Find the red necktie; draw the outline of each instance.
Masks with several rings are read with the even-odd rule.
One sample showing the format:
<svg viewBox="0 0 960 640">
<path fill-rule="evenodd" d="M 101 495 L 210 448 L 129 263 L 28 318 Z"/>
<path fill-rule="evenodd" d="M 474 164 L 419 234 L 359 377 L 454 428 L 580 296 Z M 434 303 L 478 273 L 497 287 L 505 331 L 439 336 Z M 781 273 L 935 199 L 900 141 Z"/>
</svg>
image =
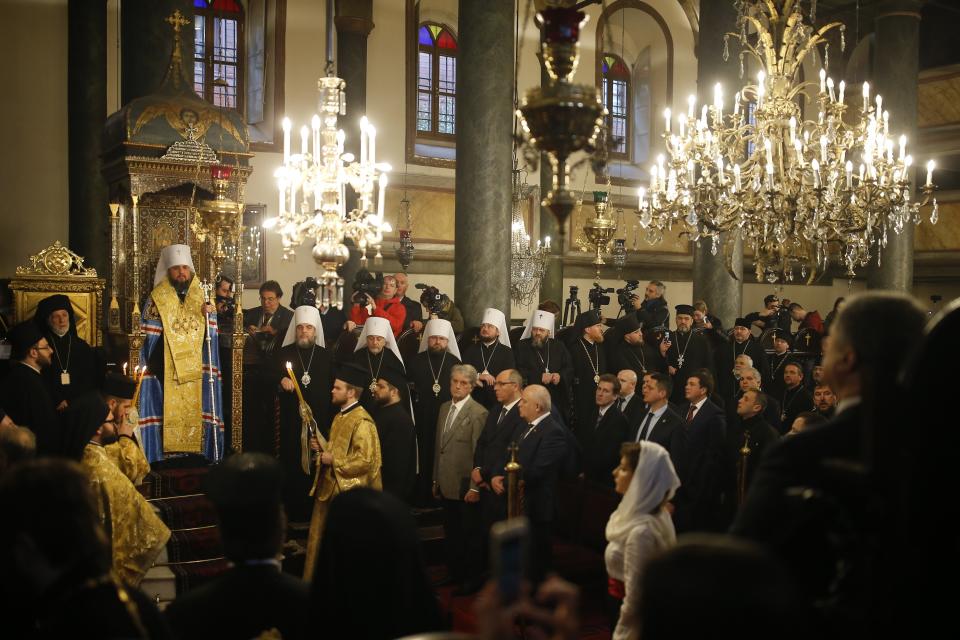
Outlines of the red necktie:
<svg viewBox="0 0 960 640">
<path fill-rule="evenodd" d="M 696 405 L 695 404 L 691 404 L 686 417 L 686 420 L 688 423 L 691 422 L 697 409 Z"/>
</svg>

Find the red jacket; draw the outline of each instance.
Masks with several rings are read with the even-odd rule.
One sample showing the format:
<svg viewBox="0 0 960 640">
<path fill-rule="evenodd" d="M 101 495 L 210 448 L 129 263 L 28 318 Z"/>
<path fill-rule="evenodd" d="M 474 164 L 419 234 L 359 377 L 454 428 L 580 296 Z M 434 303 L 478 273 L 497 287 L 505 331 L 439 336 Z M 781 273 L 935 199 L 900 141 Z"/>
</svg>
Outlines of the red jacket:
<svg viewBox="0 0 960 640">
<path fill-rule="evenodd" d="M 372 316 L 384 318 L 390 322 L 391 328 L 395 336 L 399 336 L 402 331 L 406 315 L 406 311 L 404 305 L 398 299 L 394 298 L 386 299 L 379 296 L 375 301 L 375 306 Z M 359 325 L 363 324 L 370 316 L 366 307 L 355 305 L 351 308 L 350 315 L 350 320 Z"/>
<path fill-rule="evenodd" d="M 808 328 L 812 329 L 820 334 L 824 334 L 824 326 L 823 321 L 818 311 L 814 310 L 808 312 L 803 321 L 799 324 L 798 331 L 804 329 Z"/>
</svg>

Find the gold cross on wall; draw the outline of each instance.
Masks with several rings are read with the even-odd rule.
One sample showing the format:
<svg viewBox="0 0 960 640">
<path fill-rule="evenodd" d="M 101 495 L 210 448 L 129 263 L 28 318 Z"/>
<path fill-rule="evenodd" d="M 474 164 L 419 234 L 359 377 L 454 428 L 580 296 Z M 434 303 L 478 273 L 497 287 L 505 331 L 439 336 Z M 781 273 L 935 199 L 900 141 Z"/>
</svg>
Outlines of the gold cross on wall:
<svg viewBox="0 0 960 640">
<path fill-rule="evenodd" d="M 178 8 L 174 13 L 167 17 L 165 21 L 172 25 L 176 34 L 179 35 L 181 27 L 189 25 L 190 21 L 184 18 Z"/>
</svg>

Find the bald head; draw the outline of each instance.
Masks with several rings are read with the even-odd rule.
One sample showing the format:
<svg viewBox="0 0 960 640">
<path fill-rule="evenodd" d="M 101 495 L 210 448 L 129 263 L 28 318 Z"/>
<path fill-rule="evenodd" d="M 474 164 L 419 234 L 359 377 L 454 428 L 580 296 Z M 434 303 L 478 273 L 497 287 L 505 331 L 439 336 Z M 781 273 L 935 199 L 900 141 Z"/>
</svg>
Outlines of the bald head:
<svg viewBox="0 0 960 640">
<path fill-rule="evenodd" d="M 625 369 L 617 372 L 617 378 L 620 384 L 620 390 L 619 394 L 621 397 L 625 397 L 629 396 L 635 392 L 638 381 L 638 379 L 635 371 L 631 369 Z"/>
<path fill-rule="evenodd" d="M 530 385 L 525 388 L 521 395 L 519 406 L 519 411 L 522 418 L 528 422 L 531 422 L 541 416 L 550 412 L 552 404 L 549 392 L 546 388 L 540 385 Z"/>
</svg>

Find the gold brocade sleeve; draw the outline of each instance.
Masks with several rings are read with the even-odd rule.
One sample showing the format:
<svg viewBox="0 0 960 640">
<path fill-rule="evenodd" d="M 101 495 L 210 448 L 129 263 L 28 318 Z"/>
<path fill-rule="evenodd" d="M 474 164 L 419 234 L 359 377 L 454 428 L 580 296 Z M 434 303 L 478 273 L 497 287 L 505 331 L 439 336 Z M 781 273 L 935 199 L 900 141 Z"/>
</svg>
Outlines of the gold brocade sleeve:
<svg viewBox="0 0 960 640">
<path fill-rule="evenodd" d="M 139 486 L 150 471 L 150 466 L 140 446 L 130 437 L 121 437 L 118 441 L 104 447 L 108 456 L 117 466 L 124 475 L 135 485 Z"/>
<path fill-rule="evenodd" d="M 333 465 L 336 475 L 343 479 L 360 479 L 362 486 L 380 488 L 380 471 L 382 463 L 379 440 L 374 423 L 367 416 L 358 421 L 354 429 L 346 455 L 340 459 L 334 458 Z"/>
<path fill-rule="evenodd" d="M 137 586 L 155 561 L 170 537 L 170 532 L 146 500 L 100 446 L 91 444 L 85 448 L 81 463 L 90 477 L 95 494 L 103 497 L 100 501 L 101 518 L 110 520 L 110 535 L 112 548 L 113 568 L 118 577 L 129 585 Z"/>
</svg>

